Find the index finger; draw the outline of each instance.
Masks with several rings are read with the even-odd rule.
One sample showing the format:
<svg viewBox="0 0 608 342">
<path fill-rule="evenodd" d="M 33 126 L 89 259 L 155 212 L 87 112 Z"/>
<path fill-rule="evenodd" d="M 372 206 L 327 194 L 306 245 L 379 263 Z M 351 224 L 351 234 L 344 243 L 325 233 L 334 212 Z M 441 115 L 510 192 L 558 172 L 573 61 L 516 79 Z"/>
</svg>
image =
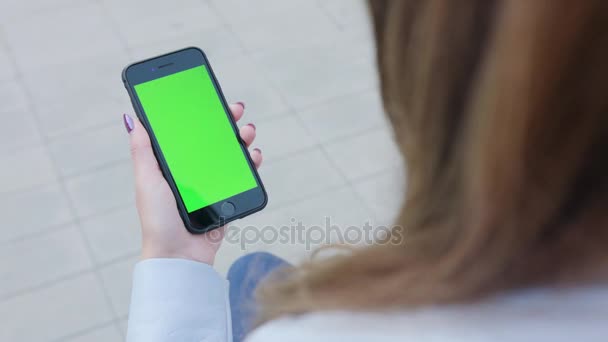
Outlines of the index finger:
<svg viewBox="0 0 608 342">
<path fill-rule="evenodd" d="M 235 120 L 235 121 L 239 121 L 242 117 L 244 113 L 244 109 L 245 107 L 243 103 L 242 102 L 238 102 L 236 103 L 228 105 Z"/>
</svg>

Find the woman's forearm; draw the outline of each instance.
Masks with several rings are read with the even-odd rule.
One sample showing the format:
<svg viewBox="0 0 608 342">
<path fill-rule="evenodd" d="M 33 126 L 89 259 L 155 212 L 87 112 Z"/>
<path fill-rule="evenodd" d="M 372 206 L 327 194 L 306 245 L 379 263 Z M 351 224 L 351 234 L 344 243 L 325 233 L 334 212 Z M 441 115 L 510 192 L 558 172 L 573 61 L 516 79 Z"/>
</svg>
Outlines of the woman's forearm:
<svg viewBox="0 0 608 342">
<path fill-rule="evenodd" d="M 232 341 L 230 311 L 228 303 L 228 283 L 210 265 L 183 259 L 148 259 L 138 263 L 135 267 L 127 337 L 127 342 L 220 341 Z"/>
</svg>

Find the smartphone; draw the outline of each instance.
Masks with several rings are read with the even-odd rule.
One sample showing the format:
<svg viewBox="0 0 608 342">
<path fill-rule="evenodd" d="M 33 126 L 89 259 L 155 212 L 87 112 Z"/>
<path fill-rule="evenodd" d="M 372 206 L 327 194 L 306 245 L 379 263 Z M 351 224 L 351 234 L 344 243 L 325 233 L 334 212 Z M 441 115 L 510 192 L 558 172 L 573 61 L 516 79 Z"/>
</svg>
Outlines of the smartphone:
<svg viewBox="0 0 608 342">
<path fill-rule="evenodd" d="M 176 198 L 177 206 L 186 228 L 193 233 L 203 233 L 261 210 L 266 206 L 268 199 L 264 186 L 249 155 L 246 144 L 242 140 L 221 89 L 204 52 L 200 48 L 191 47 L 131 64 L 123 70 L 122 79 L 131 99 L 135 112 L 149 134 L 154 152 L 160 167 Z"/>
</svg>

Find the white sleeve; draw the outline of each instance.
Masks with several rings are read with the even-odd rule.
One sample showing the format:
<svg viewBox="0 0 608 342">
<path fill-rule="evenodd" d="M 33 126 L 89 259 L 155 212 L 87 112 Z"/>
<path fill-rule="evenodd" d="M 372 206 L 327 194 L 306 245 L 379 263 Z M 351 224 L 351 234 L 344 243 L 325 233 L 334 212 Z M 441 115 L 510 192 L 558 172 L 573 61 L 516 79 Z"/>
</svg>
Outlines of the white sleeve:
<svg viewBox="0 0 608 342">
<path fill-rule="evenodd" d="M 140 262 L 135 266 L 127 335 L 127 342 L 157 342 L 232 341 L 231 317 L 228 294 L 228 282 L 224 279 L 209 265 L 183 259 L 149 259 Z"/>
</svg>

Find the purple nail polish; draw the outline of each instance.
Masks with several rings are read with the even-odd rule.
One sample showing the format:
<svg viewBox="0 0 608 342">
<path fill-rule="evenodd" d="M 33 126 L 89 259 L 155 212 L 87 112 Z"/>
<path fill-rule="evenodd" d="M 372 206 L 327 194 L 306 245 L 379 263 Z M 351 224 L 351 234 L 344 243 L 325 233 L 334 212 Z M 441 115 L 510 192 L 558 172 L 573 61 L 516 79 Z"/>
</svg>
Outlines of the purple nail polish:
<svg viewBox="0 0 608 342">
<path fill-rule="evenodd" d="M 255 131 L 256 130 L 256 126 L 252 123 L 248 123 L 247 125 L 251 126 L 254 130 Z"/>
<path fill-rule="evenodd" d="M 244 110 L 245 108 L 245 104 L 243 102 L 239 101 L 235 103 L 237 103 L 237 104 L 241 105 Z"/>
<path fill-rule="evenodd" d="M 132 118 L 127 114 L 123 114 L 123 121 L 126 129 L 128 133 L 132 133 L 131 132 L 134 128 L 134 123 Z"/>
</svg>

